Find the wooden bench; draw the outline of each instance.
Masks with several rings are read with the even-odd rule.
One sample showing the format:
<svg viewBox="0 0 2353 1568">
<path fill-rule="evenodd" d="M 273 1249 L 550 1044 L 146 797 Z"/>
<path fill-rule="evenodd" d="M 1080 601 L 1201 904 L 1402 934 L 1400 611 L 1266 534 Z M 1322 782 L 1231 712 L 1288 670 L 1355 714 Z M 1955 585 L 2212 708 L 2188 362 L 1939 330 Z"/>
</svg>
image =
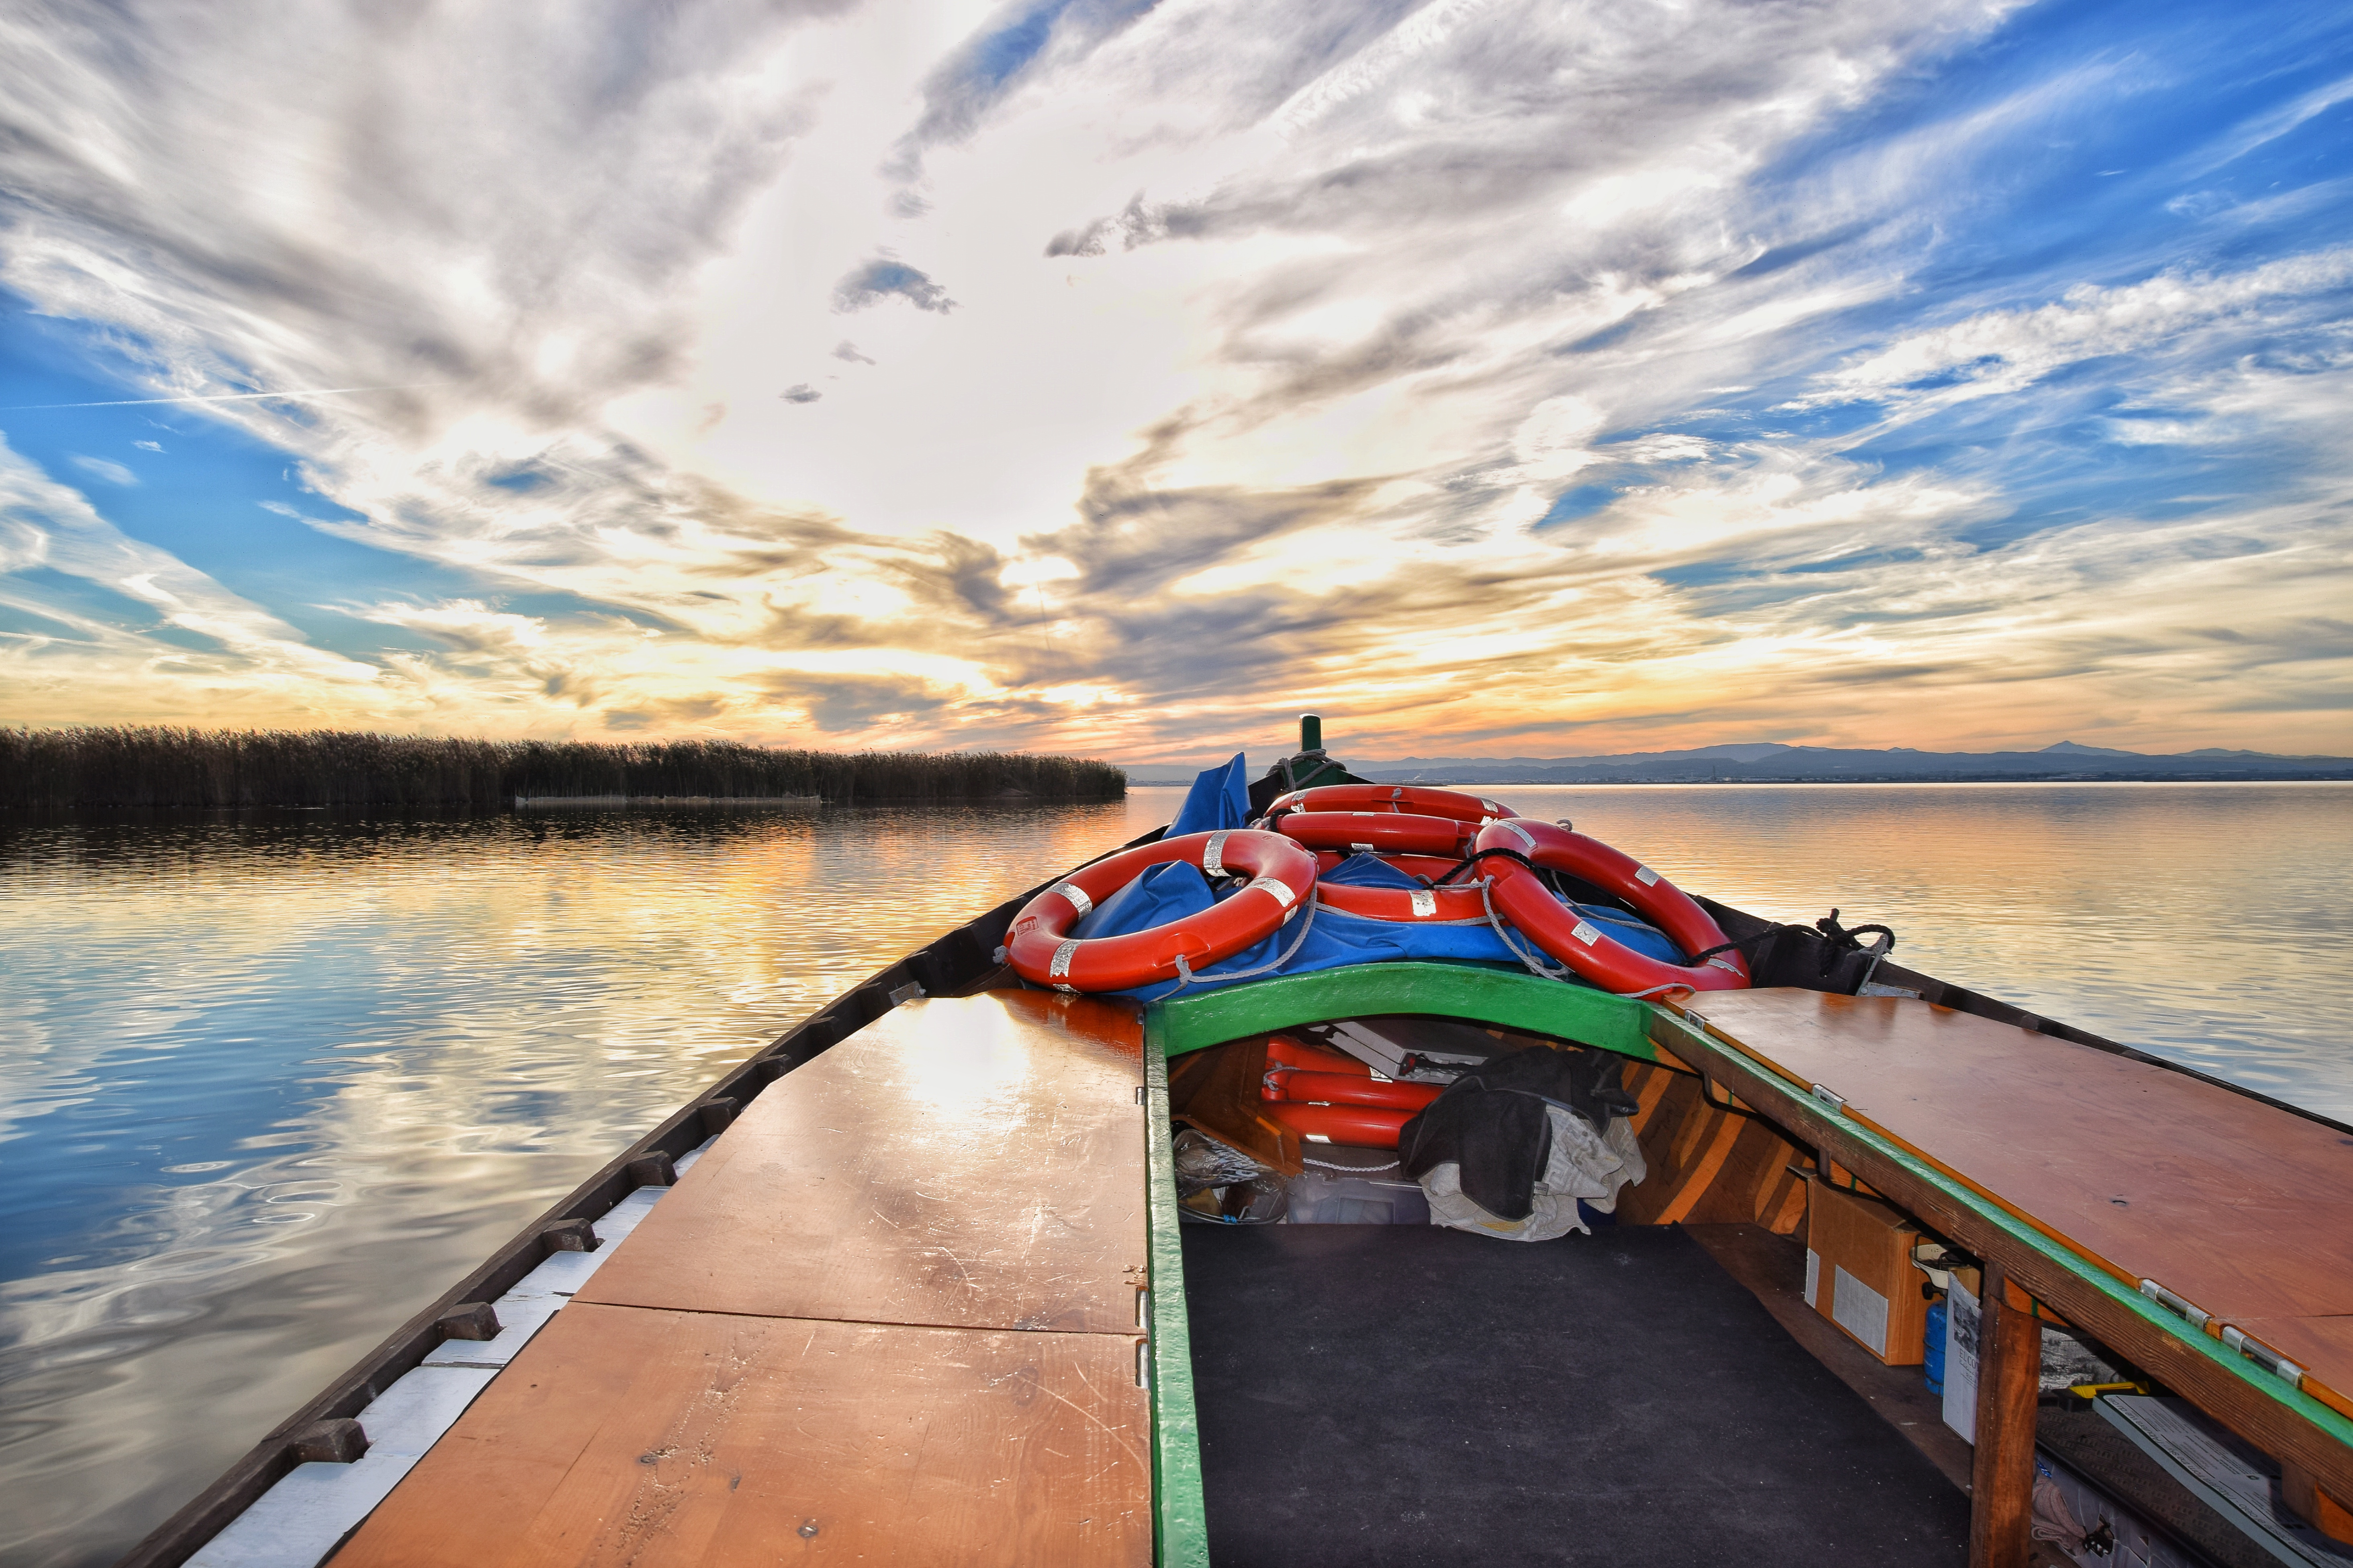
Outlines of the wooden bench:
<svg viewBox="0 0 2353 1568">
<path fill-rule="evenodd" d="M 2353 1138 L 2339 1129 L 2144 1061 L 1916 1000 L 1774 989 L 1708 994 L 1660 1011 L 1653 1041 L 1989 1265 L 1988 1338 L 2018 1340 L 1999 1377 L 2000 1345 L 1989 1345 L 1979 1405 L 1978 1515 L 2018 1513 L 1997 1532 L 2021 1544 L 2031 1468 L 2032 1328 L 2022 1308 L 2031 1296 L 2341 1498 L 2353 1495 Z"/>
<path fill-rule="evenodd" d="M 767 1089 L 353 1534 L 338 1565 L 849 1563 L 1147 1564 L 1153 1556 L 1152 1415 L 1141 1375 L 1140 1293 L 1148 1278 L 1142 1030 L 1129 1009 L 1034 992 L 906 1004 Z"/>
</svg>

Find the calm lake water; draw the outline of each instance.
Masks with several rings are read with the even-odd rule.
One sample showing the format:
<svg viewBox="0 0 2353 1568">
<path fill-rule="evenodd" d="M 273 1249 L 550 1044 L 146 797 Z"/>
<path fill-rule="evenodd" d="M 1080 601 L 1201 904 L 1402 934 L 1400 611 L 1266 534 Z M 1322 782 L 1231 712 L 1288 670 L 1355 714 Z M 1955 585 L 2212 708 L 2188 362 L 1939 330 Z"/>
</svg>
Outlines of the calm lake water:
<svg viewBox="0 0 2353 1568">
<path fill-rule="evenodd" d="M 1110 806 L 352 819 L 286 811 L 197 819 L 0 821 L 0 1166 L 13 1206 L 0 1233 L 0 1564 L 106 1563 L 424 1302 L 700 1087 L 851 983 L 996 901 L 1169 818 L 1180 792 L 1143 788 Z M 2345 868 L 2353 863 L 2353 785 L 1546 786 L 1493 792 L 1528 816 L 1569 818 L 1697 889 L 1763 914 L 1809 921 L 1830 909 L 1897 928 L 1899 961 L 2342 1119 L 2353 1119 L 2353 1003 L 2347 999 Z"/>
</svg>

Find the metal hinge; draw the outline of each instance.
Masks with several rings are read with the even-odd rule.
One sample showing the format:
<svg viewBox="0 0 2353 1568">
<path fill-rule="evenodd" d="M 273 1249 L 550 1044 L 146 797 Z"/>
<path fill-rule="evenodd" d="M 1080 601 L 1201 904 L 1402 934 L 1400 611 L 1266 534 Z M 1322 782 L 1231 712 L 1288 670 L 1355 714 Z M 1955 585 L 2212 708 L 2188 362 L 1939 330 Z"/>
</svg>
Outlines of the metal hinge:
<svg viewBox="0 0 2353 1568">
<path fill-rule="evenodd" d="M 2207 1328 L 2211 1321 L 2209 1314 L 2185 1299 L 2147 1278 L 2138 1281 L 2138 1291 L 2152 1301 L 2180 1317 L 2202 1331 Z"/>
<path fill-rule="evenodd" d="M 1810 1086 L 1810 1094 L 1815 1100 L 1835 1111 L 1843 1112 L 1847 1103 L 1846 1099 L 1819 1082 Z"/>
<path fill-rule="evenodd" d="M 2304 1369 L 2258 1342 L 2250 1339 L 2235 1327 L 2223 1326 L 2220 1337 L 2226 1345 L 2294 1385 L 2299 1385 L 2304 1375 Z"/>
</svg>

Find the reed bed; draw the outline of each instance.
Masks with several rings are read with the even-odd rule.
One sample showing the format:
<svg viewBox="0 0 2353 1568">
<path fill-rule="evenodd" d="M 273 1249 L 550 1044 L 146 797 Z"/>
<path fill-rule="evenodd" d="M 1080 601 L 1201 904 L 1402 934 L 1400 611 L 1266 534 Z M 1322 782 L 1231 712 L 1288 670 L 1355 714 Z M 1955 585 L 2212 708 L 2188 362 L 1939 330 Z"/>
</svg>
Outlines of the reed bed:
<svg viewBox="0 0 2353 1568">
<path fill-rule="evenodd" d="M 698 796 L 751 798 L 818 795 L 829 803 L 1117 799 L 1126 792 L 1124 773 L 1109 763 L 1065 757 L 996 752 L 843 752 L 772 749 L 721 741 L 612 744 L 575 742 L 497 742 L 327 731 L 204 731 L 185 727 L 86 727 L 43 730 L 0 728 L 0 808 L 323 806 L 498 807 L 520 796 Z"/>
</svg>

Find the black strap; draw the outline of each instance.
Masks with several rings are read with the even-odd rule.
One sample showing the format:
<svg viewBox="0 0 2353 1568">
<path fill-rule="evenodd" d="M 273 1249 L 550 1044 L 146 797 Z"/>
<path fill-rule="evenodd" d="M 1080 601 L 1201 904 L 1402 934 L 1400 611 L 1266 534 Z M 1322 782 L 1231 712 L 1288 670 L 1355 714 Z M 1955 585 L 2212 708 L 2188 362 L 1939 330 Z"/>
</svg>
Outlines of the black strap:
<svg viewBox="0 0 2353 1568">
<path fill-rule="evenodd" d="M 1835 908 L 1828 914 L 1810 928 L 1777 922 L 1737 941 L 1730 941 L 1692 955 L 1688 963 L 1694 966 L 1719 954 L 1738 950 L 1746 955 L 1746 950 L 1765 942 L 1785 931 L 1799 931 L 1820 935 L 1837 948 L 1860 951 L 1863 945 L 1858 939 L 1868 932 L 1886 939 L 1882 953 L 1892 952 L 1896 937 L 1891 927 L 1880 924 L 1865 924 L 1847 929 L 1839 922 L 1840 910 Z"/>
</svg>

